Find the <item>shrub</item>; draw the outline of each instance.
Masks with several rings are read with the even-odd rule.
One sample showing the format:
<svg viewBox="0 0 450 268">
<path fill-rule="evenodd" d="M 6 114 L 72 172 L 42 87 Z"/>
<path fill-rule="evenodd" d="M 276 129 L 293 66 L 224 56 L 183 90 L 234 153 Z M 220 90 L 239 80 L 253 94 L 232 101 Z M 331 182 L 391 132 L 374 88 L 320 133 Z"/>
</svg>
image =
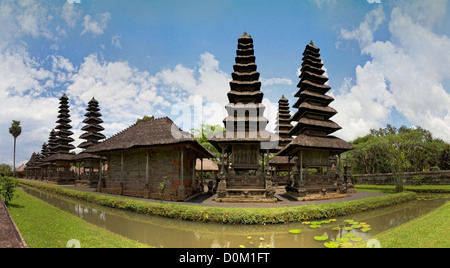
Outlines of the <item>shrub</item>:
<svg viewBox="0 0 450 268">
<path fill-rule="evenodd" d="M 18 183 L 18 180 L 14 178 L 10 177 L 0 177 L 0 193 L 6 205 L 10 204 L 9 203 L 14 197 L 15 190 Z"/>
</svg>

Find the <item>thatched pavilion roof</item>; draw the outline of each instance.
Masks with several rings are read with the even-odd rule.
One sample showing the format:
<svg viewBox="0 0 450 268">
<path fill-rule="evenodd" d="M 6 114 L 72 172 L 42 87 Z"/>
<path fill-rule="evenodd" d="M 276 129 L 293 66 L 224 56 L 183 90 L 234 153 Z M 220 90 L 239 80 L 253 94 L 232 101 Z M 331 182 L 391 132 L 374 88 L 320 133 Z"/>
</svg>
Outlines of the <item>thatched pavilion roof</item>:
<svg viewBox="0 0 450 268">
<path fill-rule="evenodd" d="M 102 142 L 91 146 L 84 152 L 96 154 L 112 151 L 155 146 L 166 145 L 188 144 L 193 146 L 205 155 L 203 157 L 214 157 L 213 153 L 208 150 L 200 144 L 192 134 L 182 131 L 179 127 L 175 125 L 173 121 L 167 117 L 157 119 L 143 120 L 118 133 Z"/>
</svg>

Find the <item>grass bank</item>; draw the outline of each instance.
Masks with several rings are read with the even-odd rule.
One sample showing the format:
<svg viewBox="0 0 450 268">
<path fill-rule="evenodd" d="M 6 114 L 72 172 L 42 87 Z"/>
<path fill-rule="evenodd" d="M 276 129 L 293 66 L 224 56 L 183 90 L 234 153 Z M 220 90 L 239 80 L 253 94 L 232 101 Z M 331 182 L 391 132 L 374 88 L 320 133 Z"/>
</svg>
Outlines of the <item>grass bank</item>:
<svg viewBox="0 0 450 268">
<path fill-rule="evenodd" d="M 29 248 L 66 248 L 69 241 L 75 239 L 79 241 L 82 248 L 142 248 L 150 246 L 126 238 L 96 226 L 88 223 L 77 217 L 52 206 L 47 203 L 24 192 L 19 189 L 8 207 L 10 213 Z"/>
<path fill-rule="evenodd" d="M 344 202 L 329 204 L 298 206 L 294 207 L 260 208 L 238 208 L 206 207 L 180 204 L 153 202 L 145 200 L 139 200 L 80 191 L 38 183 L 21 181 L 21 184 L 32 187 L 105 206 L 150 215 L 162 216 L 177 219 L 204 222 L 208 222 L 228 224 L 275 224 L 289 222 L 299 222 L 307 220 L 319 219 L 331 217 L 343 216 L 397 204 L 416 199 L 416 194 L 411 192 L 407 192 Z"/>
<path fill-rule="evenodd" d="M 381 233 L 372 238 L 378 240 L 382 248 L 450 248 L 450 228 L 448 222 L 450 215 L 450 202 L 446 202 L 444 205 L 430 212 L 415 219 Z M 366 247 L 366 242 L 356 245 L 359 247 Z"/>
<path fill-rule="evenodd" d="M 450 193 L 450 185 L 404 185 L 404 190 L 410 191 L 418 193 Z M 356 190 L 377 190 L 389 192 L 394 192 L 395 190 L 395 186 L 389 185 L 366 185 L 358 184 L 360 185 L 355 185 Z"/>
</svg>

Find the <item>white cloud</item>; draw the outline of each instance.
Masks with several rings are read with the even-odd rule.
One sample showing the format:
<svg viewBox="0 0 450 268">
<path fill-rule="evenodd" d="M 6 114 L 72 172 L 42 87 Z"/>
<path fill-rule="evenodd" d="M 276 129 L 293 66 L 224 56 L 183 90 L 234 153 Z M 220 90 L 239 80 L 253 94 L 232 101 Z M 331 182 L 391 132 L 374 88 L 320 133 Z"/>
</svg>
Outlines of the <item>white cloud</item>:
<svg viewBox="0 0 450 268">
<path fill-rule="evenodd" d="M 111 44 L 120 49 L 122 49 L 121 42 L 120 44 L 121 35 L 117 34 L 113 35 L 111 42 Z"/>
<path fill-rule="evenodd" d="M 260 78 L 261 83 L 265 86 L 278 85 L 292 85 L 293 83 L 291 79 L 287 78 L 271 78 L 267 79 L 263 78 Z"/>
<path fill-rule="evenodd" d="M 112 16 L 111 17 L 111 13 L 107 12 L 97 15 L 97 20 L 93 20 L 91 15 L 86 15 L 84 16 L 84 20 L 82 24 L 84 27 L 83 32 L 82 30 L 81 35 L 83 35 L 86 33 L 90 32 L 94 35 L 101 35 L 107 27 L 107 25 Z"/>
<path fill-rule="evenodd" d="M 373 34 L 383 20 L 384 16 L 380 7 L 376 8 L 367 15 L 365 20 L 355 31 L 342 30 L 341 38 L 358 41 L 363 54 L 368 54 L 371 58 L 363 67 L 358 66 L 356 70 L 356 82 L 346 91 L 341 89 L 341 94 L 336 96 L 335 106 L 339 113 L 335 118 L 344 128 L 338 133 L 349 140 L 368 133 L 369 129 L 383 126 L 394 108 L 413 124 L 420 126 L 431 131 L 435 136 L 448 140 L 450 129 L 450 93 L 443 86 L 443 81 L 450 78 L 450 71 L 448 67 L 450 60 L 450 40 L 447 36 L 434 33 L 431 26 L 440 22 L 446 1 L 437 1 L 428 6 L 419 1 L 409 1 L 401 6 L 393 8 L 388 25 L 391 36 L 390 40 L 384 41 L 373 40 Z M 425 8 L 426 17 L 416 16 L 419 12 L 418 8 Z"/>
<path fill-rule="evenodd" d="M 315 4 L 320 8 L 324 7 L 322 6 L 327 6 L 331 8 L 335 7 L 337 3 L 337 0 L 309 0 L 309 1 L 314 3 Z"/>
<path fill-rule="evenodd" d="M 70 28 L 74 28 L 78 19 L 80 19 L 81 15 L 81 11 L 77 9 L 77 8 L 73 3 L 69 2 L 68 2 L 64 4 L 61 11 L 61 16 Z"/>
</svg>

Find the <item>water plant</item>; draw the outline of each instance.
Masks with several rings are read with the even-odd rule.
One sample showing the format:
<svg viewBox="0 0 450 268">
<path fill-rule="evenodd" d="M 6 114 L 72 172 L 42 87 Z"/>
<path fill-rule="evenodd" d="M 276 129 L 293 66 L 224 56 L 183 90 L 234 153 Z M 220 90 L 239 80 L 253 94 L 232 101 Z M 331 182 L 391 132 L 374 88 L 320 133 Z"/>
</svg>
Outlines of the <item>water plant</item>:
<svg viewBox="0 0 450 268">
<path fill-rule="evenodd" d="M 325 234 L 321 236 L 314 236 L 314 239 L 317 241 L 324 241 L 328 239 L 328 235 Z"/>
<path fill-rule="evenodd" d="M 325 242 L 324 245 L 325 247 L 330 248 L 338 248 L 340 244 L 334 241 L 328 241 L 330 242 Z"/>
<path fill-rule="evenodd" d="M 289 230 L 290 233 L 295 234 L 300 234 L 301 232 L 301 230 L 299 229 L 293 229 Z"/>
</svg>

